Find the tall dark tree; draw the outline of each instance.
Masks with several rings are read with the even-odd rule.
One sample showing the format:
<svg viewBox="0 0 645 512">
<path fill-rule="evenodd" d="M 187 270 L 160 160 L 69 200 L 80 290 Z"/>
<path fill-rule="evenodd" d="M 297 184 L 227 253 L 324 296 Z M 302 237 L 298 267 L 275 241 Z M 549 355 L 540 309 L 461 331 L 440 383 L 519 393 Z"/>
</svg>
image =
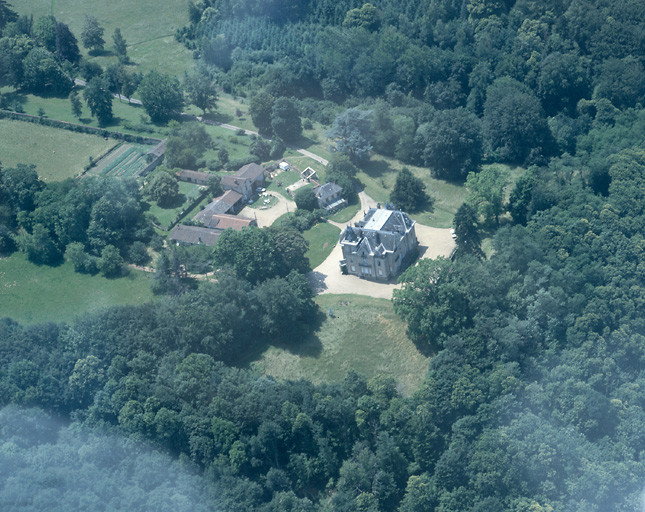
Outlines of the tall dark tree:
<svg viewBox="0 0 645 512">
<path fill-rule="evenodd" d="M 390 195 L 390 201 L 394 203 L 397 208 L 409 212 L 414 212 L 423 209 L 432 210 L 433 204 L 433 200 L 425 191 L 426 187 L 421 179 L 413 175 L 407 167 L 403 167 L 397 176 L 395 184 Z"/>
<path fill-rule="evenodd" d="M 302 133 L 302 124 L 298 110 L 293 102 L 287 98 L 278 98 L 273 105 L 271 116 L 271 125 L 273 133 L 281 139 L 287 142 L 295 141 Z"/>
<path fill-rule="evenodd" d="M 121 33 L 120 28 L 115 28 L 112 38 L 113 40 L 114 51 L 118 59 L 121 64 L 126 64 L 130 61 L 127 55 L 127 44 Z"/>
<path fill-rule="evenodd" d="M 23 67 L 24 71 L 24 84 L 26 88 L 35 92 L 46 93 L 52 93 L 66 96 L 71 90 L 73 83 L 71 79 L 60 66 L 54 56 L 43 48 L 37 47 L 29 52 L 24 61 Z"/>
<path fill-rule="evenodd" d="M 82 104 L 77 92 L 73 90 L 70 94 L 69 98 L 70 100 L 72 112 L 76 118 L 80 119 L 82 112 Z"/>
<path fill-rule="evenodd" d="M 56 53 L 56 27 L 57 23 L 55 18 L 52 16 L 43 16 L 38 19 L 34 25 L 33 30 L 33 36 L 37 43 L 52 53 Z"/>
<path fill-rule="evenodd" d="M 477 117 L 463 108 L 458 109 L 437 111 L 429 122 L 420 126 L 416 136 L 416 145 L 421 154 L 421 158 L 424 164 L 432 169 L 434 175 L 438 178 L 457 181 L 464 180 L 469 172 L 478 170 L 482 156 L 481 124 Z"/>
<path fill-rule="evenodd" d="M 110 89 L 110 85 L 107 79 L 100 77 L 95 77 L 89 81 L 83 92 L 85 100 L 93 116 L 96 117 L 101 125 L 105 125 L 111 122 L 113 116 L 112 109 L 113 95 Z"/>
<path fill-rule="evenodd" d="M 18 17 L 14 10 L 12 9 L 7 0 L 0 0 L 0 32 L 4 28 L 7 23 L 15 21 Z"/>
<path fill-rule="evenodd" d="M 272 95 L 265 91 L 260 91 L 252 96 L 249 105 L 249 113 L 255 126 L 257 127 L 260 134 L 266 137 L 270 137 L 272 134 L 271 119 L 275 99 Z"/>
<path fill-rule="evenodd" d="M 302 209 L 312 211 L 318 208 L 318 203 L 314 192 L 311 187 L 302 187 L 296 191 L 294 196 L 294 200 L 298 209 Z"/>
<path fill-rule="evenodd" d="M 455 257 L 460 257 L 466 255 L 471 255 L 479 258 L 483 258 L 484 254 L 481 248 L 481 237 L 479 233 L 478 216 L 476 209 L 471 205 L 467 203 L 463 203 L 457 211 L 453 220 L 453 224 L 456 236 L 456 240 L 457 248 L 455 252 Z"/>
<path fill-rule="evenodd" d="M 87 15 L 84 22 L 81 34 L 81 40 L 84 47 L 92 51 L 102 51 L 104 47 L 105 43 L 103 38 L 104 30 L 100 25 L 96 17 Z"/>
<path fill-rule="evenodd" d="M 78 47 L 78 43 L 76 38 L 69 28 L 65 23 L 58 22 L 55 29 L 56 37 L 56 55 L 62 60 L 66 60 L 76 65 L 80 59 L 80 51 Z"/>
<path fill-rule="evenodd" d="M 550 133 L 540 104 L 536 97 L 524 86 L 516 81 L 509 78 L 503 78 L 495 81 L 487 90 L 487 96 L 484 108 L 484 135 L 487 147 L 501 160 L 510 162 L 523 163 L 531 155 L 537 155 L 547 154 L 551 151 L 550 142 Z"/>
</svg>

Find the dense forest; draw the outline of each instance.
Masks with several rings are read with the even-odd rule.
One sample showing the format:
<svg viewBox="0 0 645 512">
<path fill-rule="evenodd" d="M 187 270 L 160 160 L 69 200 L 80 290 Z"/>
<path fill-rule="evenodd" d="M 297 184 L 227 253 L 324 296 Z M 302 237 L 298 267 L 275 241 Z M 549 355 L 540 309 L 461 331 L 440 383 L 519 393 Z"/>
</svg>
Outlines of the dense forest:
<svg viewBox="0 0 645 512">
<path fill-rule="evenodd" d="M 158 286 L 168 293 L 152 303 L 87 313 L 70 323 L 21 325 L 10 319 L 0 320 L 0 406 L 0 474 L 18 475 L 0 483 L 3 510 L 38 510 L 62 481 L 59 459 L 82 460 L 92 477 L 106 467 L 115 484 L 84 485 L 65 502 L 72 508 L 110 509 L 110 502 L 100 499 L 127 474 L 133 475 L 130 494 L 110 494 L 121 509 L 148 510 L 171 494 L 169 479 L 176 483 L 176 511 L 193 499 L 195 509 L 272 512 L 555 512 L 631 512 L 641 508 L 645 478 L 645 132 L 644 13 L 640 2 L 493 0 L 361 3 L 320 0 L 198 0 L 189 5 L 190 24 L 176 33 L 226 89 L 271 103 L 286 95 L 302 115 L 336 127 L 369 117 L 373 149 L 409 162 L 426 164 L 439 177 L 459 180 L 485 160 L 527 165 L 497 213 L 492 255 L 485 259 L 479 246 L 461 241 L 455 259 L 424 260 L 404 273 L 393 301 L 419 351 L 433 355 L 424 383 L 411 397 L 400 396 L 394 379 L 381 376 L 368 380 L 350 371 L 342 382 L 315 385 L 307 381 L 279 381 L 239 367 L 245 356 L 277 341 L 295 344 L 314 329 L 320 316 L 302 272 L 302 240 L 292 231 L 250 230 L 247 236 L 232 234 L 215 256 L 231 267 L 219 273 L 217 282 L 185 290 L 161 272 Z M 30 232 L 47 234 L 59 258 L 68 239 L 94 259 L 109 244 L 123 251 L 152 234 L 139 230 L 138 192 L 121 183 L 119 195 L 130 198 L 133 216 L 118 239 L 110 239 L 99 214 L 110 206 L 111 189 L 94 182 L 43 187 L 28 169 L 8 169 L 0 183 L 4 222 L 41 225 Z M 280 244 L 299 258 L 275 258 L 267 269 L 259 259 L 235 259 L 226 249 L 235 246 L 246 254 Z M 63 212 L 47 215 L 54 201 L 82 211 L 85 222 L 72 231 Z M 165 463 L 149 450 L 160 450 L 175 460 L 172 477 L 158 468 Z M 45 476 L 36 487 L 33 464 L 49 456 Z M 37 406 L 58 418 L 54 427 L 41 411 L 18 409 Z M 146 483 L 144 465 L 156 468 Z M 460 209 L 460 220 L 474 214 Z"/>
</svg>

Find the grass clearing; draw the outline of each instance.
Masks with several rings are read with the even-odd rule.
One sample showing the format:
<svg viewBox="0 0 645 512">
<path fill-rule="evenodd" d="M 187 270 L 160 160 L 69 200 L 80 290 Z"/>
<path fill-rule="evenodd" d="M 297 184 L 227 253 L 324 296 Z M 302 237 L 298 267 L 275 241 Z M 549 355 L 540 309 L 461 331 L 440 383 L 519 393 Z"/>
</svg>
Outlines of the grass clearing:
<svg viewBox="0 0 645 512">
<path fill-rule="evenodd" d="M 182 211 L 196 200 L 200 194 L 200 186 L 195 184 L 179 182 L 179 198 L 176 204 L 166 208 L 162 208 L 152 201 L 147 202 L 150 206 L 148 212 L 154 216 L 157 220 L 159 225 L 167 231 L 173 222 Z"/>
<path fill-rule="evenodd" d="M 461 185 L 431 178 L 430 169 L 407 165 L 411 172 L 422 180 L 426 186 L 426 190 L 435 200 L 433 212 L 420 212 L 410 216 L 421 223 L 432 227 L 447 228 L 451 226 L 455 212 L 464 201 L 467 194 L 466 189 Z M 358 172 L 357 178 L 364 186 L 365 192 L 375 200 L 383 203 L 389 200 L 390 193 L 394 186 L 398 172 L 404 165 L 399 161 L 378 155 L 374 155 L 370 161 Z"/>
<path fill-rule="evenodd" d="M 101 137 L 95 135 L 78 133 L 46 126 L 16 120 L 0 119 L 0 161 L 6 167 L 15 165 L 19 163 L 34 164 L 40 177 L 46 181 L 53 181 L 62 180 L 80 174 L 83 170 L 84 166 L 89 163 L 89 157 L 96 159 L 119 142 L 112 139 L 105 140 Z"/>
<path fill-rule="evenodd" d="M 176 29 L 188 23 L 187 2 L 172 0 L 112 0 L 101 2 L 90 2 L 83 0 L 22 0 L 10 2 L 18 14 L 33 14 L 35 19 L 45 15 L 53 14 L 58 20 L 68 24 L 80 43 L 80 36 L 86 14 L 95 16 L 104 30 L 105 50 L 101 56 L 89 57 L 104 66 L 118 61 L 112 52 L 112 35 L 115 28 L 119 27 L 128 45 L 128 55 L 137 71 L 146 72 L 152 69 L 179 76 L 193 66 L 192 53 L 173 38 Z M 81 48 L 82 53 L 88 58 L 87 50 Z"/>
<path fill-rule="evenodd" d="M 41 266 L 29 262 L 24 254 L 16 253 L 9 257 L 0 258 L 0 317 L 8 316 L 23 323 L 31 323 L 47 321 L 68 321 L 82 313 L 118 304 L 138 304 L 152 299 L 150 288 L 149 276 L 140 272 L 132 271 L 125 277 L 117 279 L 107 279 L 99 275 L 92 276 L 75 272 L 71 263 L 66 262 L 57 267 Z"/>
<path fill-rule="evenodd" d="M 315 268 L 327 258 L 337 243 L 341 231 L 337 227 L 327 223 L 318 223 L 310 229 L 303 232 L 302 234 L 309 244 L 309 248 L 305 255 L 309 260 L 311 268 Z"/>
<path fill-rule="evenodd" d="M 362 296 L 325 294 L 317 296 L 315 300 L 325 315 L 322 325 L 313 336 L 305 340 L 296 348 L 270 347 L 250 366 L 258 371 L 282 379 L 306 379 L 316 383 L 342 380 L 349 369 L 354 370 L 370 378 L 379 374 L 389 375 L 396 379 L 402 393 L 409 396 L 419 387 L 427 371 L 429 359 L 419 353 L 413 343 L 405 334 L 405 323 L 394 313 L 391 301 Z M 327 314 L 331 307 L 333 318 Z"/>
<path fill-rule="evenodd" d="M 266 187 L 267 191 L 273 192 L 277 192 L 282 194 L 286 197 L 290 197 L 289 193 L 286 190 L 286 188 L 300 180 L 300 175 L 297 171 L 293 170 L 287 171 L 282 171 L 277 174 L 269 183 Z"/>
</svg>

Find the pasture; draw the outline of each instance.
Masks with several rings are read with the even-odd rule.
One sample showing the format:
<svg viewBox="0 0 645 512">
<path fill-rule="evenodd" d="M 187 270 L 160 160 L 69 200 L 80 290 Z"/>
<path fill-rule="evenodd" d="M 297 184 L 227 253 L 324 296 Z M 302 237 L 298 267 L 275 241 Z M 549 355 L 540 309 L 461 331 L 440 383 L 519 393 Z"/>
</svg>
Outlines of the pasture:
<svg viewBox="0 0 645 512">
<path fill-rule="evenodd" d="M 119 28 L 128 45 L 128 55 L 133 64 L 132 68 L 143 73 L 155 68 L 166 73 L 180 76 L 194 65 L 191 52 L 174 39 L 175 30 L 188 23 L 187 2 L 174 0 L 112 0 L 104 2 L 90 2 L 83 0 L 11 0 L 10 3 L 18 14 L 33 14 L 35 19 L 41 16 L 53 14 L 58 20 L 68 24 L 79 41 L 86 14 L 95 16 L 104 29 L 105 51 L 99 55 L 90 56 L 90 60 L 95 60 L 103 66 L 118 61 L 112 52 L 112 35 L 115 28 Z M 83 54 L 87 57 L 87 51 L 81 48 Z"/>
<path fill-rule="evenodd" d="M 114 305 L 137 304 L 151 300 L 149 276 L 141 272 L 131 271 L 127 276 L 116 279 L 108 279 L 99 275 L 76 274 L 71 263 L 66 262 L 56 267 L 32 264 L 23 253 L 16 253 L 8 257 L 0 258 L 0 317 L 8 316 L 22 323 L 34 323 L 48 321 L 68 321 L 83 313 Z"/>
<path fill-rule="evenodd" d="M 0 162 L 6 167 L 15 165 L 19 163 L 34 164 L 40 177 L 45 181 L 58 181 L 80 174 L 89 162 L 89 158 L 97 159 L 118 142 L 112 139 L 107 140 L 95 135 L 78 133 L 46 126 L 16 120 L 0 119 Z"/>
</svg>

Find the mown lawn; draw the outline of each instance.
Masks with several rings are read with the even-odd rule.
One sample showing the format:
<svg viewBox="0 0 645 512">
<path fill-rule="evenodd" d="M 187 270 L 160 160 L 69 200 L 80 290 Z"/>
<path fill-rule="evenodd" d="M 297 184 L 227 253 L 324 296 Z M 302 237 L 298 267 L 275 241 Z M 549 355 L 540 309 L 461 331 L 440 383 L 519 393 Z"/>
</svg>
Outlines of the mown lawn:
<svg viewBox="0 0 645 512">
<path fill-rule="evenodd" d="M 303 237 L 309 242 L 309 248 L 305 255 L 309 260 L 311 268 L 314 269 L 324 261 L 334 248 L 338 241 L 340 231 L 337 227 L 327 223 L 318 223 L 310 229 L 302 233 Z"/>
<path fill-rule="evenodd" d="M 138 304 L 152 299 L 149 276 L 141 272 L 131 271 L 126 277 L 115 279 L 107 279 L 99 275 L 93 276 L 74 272 L 73 266 L 67 262 L 57 267 L 41 266 L 30 263 L 22 253 L 16 253 L 8 257 L 0 258 L 0 317 L 7 316 L 24 323 L 32 323 L 46 321 L 67 321 L 82 313 L 118 304 Z"/>
<path fill-rule="evenodd" d="M 46 181 L 62 180 L 76 175 L 82 172 L 85 165 L 89 164 L 89 157 L 97 158 L 119 142 L 112 139 L 105 140 L 97 135 L 77 133 L 66 130 L 20 121 L 0 119 L 0 162 L 7 167 L 22 163 L 36 165 L 39 176 Z"/>
<path fill-rule="evenodd" d="M 317 296 L 315 300 L 325 317 L 320 327 L 313 336 L 292 347 L 271 347 L 249 366 L 260 372 L 282 379 L 296 379 L 305 378 L 316 383 L 342 380 L 349 370 L 354 370 L 370 378 L 381 373 L 396 378 L 400 391 L 409 396 L 419 387 L 427 371 L 429 359 L 419 353 L 405 333 L 405 325 L 394 312 L 391 301 L 355 295 L 339 295 L 327 294 Z M 334 317 L 328 316 L 330 307 Z"/>
<path fill-rule="evenodd" d="M 420 223 L 434 227 L 445 228 L 450 227 L 455 213 L 466 197 L 468 191 L 461 185 L 435 179 L 430 175 L 430 169 L 407 165 L 411 172 L 422 180 L 426 186 L 426 192 L 434 198 L 434 210 L 430 212 L 419 212 L 411 216 Z M 398 172 L 403 166 L 399 161 L 377 155 L 373 155 L 370 161 L 361 168 L 357 175 L 357 179 L 364 185 L 365 192 L 374 199 L 382 203 L 389 200 L 390 194 L 394 186 Z"/>
<path fill-rule="evenodd" d="M 80 36 L 86 14 L 95 16 L 104 29 L 105 51 L 101 56 L 91 57 L 104 66 L 117 60 L 112 53 L 112 35 L 115 28 L 119 27 L 128 45 L 128 55 L 134 64 L 133 69 L 144 72 L 154 69 L 179 76 L 193 66 L 192 53 L 174 39 L 174 33 L 177 28 L 187 24 L 188 20 L 187 2 L 175 0 L 111 0 L 102 2 L 82 0 L 16 0 L 10 2 L 18 14 L 33 14 L 35 19 L 41 16 L 51 14 L 53 5 L 53 13 L 57 20 L 68 24 L 80 43 Z M 87 57 L 87 51 L 81 47 L 82 53 Z"/>
</svg>

